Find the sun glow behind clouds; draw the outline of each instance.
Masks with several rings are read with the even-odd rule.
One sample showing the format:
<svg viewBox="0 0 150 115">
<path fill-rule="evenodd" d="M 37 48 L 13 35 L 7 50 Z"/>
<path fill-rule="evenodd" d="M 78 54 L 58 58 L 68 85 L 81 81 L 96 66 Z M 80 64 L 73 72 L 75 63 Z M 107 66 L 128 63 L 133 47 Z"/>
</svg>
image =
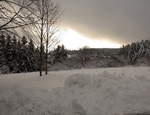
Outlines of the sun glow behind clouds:
<svg viewBox="0 0 150 115">
<path fill-rule="evenodd" d="M 116 48 L 120 47 L 120 44 L 109 42 L 111 41 L 103 40 L 99 41 L 101 40 L 94 40 L 84 36 L 74 30 L 70 29 L 66 29 L 68 30 L 62 30 L 61 33 L 61 43 L 64 44 L 67 49 L 73 49 L 71 50 L 76 49 L 77 49 L 81 48 L 85 46 L 88 46 L 92 48 Z"/>
</svg>

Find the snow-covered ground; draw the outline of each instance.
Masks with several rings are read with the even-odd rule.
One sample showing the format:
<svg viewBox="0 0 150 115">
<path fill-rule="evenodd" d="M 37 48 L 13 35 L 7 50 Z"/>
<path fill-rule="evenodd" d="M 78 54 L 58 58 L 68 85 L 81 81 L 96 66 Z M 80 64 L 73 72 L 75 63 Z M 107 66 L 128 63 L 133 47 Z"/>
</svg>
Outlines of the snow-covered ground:
<svg viewBox="0 0 150 115">
<path fill-rule="evenodd" d="M 48 76 L 39 77 L 39 73 L 12 74 L 6 75 L 0 75 L 0 115 L 120 115 L 130 113 L 135 113 L 150 112 L 150 67 L 125 67 L 123 68 L 113 68 L 93 69 L 89 69 L 73 70 L 65 71 L 49 72 Z"/>
</svg>

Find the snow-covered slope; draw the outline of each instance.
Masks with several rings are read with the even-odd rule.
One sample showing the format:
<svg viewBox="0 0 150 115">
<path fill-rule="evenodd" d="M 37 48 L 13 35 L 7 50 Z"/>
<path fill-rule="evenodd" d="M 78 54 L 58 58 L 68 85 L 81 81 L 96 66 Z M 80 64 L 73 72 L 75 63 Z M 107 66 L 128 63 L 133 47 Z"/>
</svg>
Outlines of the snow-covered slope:
<svg viewBox="0 0 150 115">
<path fill-rule="evenodd" d="M 0 115 L 120 115 L 130 113 L 135 113 L 150 112 L 150 67 L 135 67 L 137 68 L 129 67 L 123 68 L 115 68 L 93 69 L 86 69 L 54 72 L 50 72 L 48 76 L 39 77 L 38 73 L 13 74 L 5 75 L 0 75 Z"/>
</svg>

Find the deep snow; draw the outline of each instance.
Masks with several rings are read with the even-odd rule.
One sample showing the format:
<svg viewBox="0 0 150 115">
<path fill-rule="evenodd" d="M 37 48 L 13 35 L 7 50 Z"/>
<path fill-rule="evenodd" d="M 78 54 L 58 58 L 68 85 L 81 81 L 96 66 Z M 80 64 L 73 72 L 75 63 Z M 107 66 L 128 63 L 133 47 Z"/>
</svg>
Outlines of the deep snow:
<svg viewBox="0 0 150 115">
<path fill-rule="evenodd" d="M 93 69 L 89 69 L 73 70 L 65 71 L 49 72 L 48 76 L 39 77 L 39 73 L 10 74 L 8 75 L 0 75 L 0 115 L 120 115 L 130 113 L 146 112 L 150 112 L 150 67 L 125 67 L 123 68 L 113 68 Z"/>
</svg>

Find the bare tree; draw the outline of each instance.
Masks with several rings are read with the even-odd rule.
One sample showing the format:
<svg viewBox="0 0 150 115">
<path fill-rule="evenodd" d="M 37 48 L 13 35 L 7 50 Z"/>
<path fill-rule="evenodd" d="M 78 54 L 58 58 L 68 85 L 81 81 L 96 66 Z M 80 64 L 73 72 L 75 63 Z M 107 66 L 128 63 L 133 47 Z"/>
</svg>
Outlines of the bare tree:
<svg viewBox="0 0 150 115">
<path fill-rule="evenodd" d="M 52 1 L 52 0 L 49 1 L 47 0 L 47 2 L 50 2 L 46 4 L 46 45 L 45 43 L 46 47 L 46 57 L 45 62 L 46 60 L 45 65 L 45 72 L 46 76 L 48 73 L 48 69 L 47 65 L 48 61 L 48 51 L 49 47 L 53 47 L 54 46 L 58 43 L 58 39 L 56 38 L 55 37 L 56 32 L 57 34 L 58 29 L 56 25 L 59 17 L 60 15 L 58 6 L 53 2 Z"/>
<path fill-rule="evenodd" d="M 90 60 L 90 56 L 89 53 L 90 55 L 89 48 L 88 46 L 85 46 L 79 50 L 78 54 L 80 61 L 83 67 L 84 66 L 86 65 L 84 64 L 88 63 L 86 62 Z"/>
<path fill-rule="evenodd" d="M 5 31 L 13 33 L 16 33 L 15 29 L 21 27 L 29 25 L 33 23 L 35 23 L 39 20 L 36 20 L 32 21 L 28 20 L 29 16 L 30 18 L 34 15 L 33 12 L 29 11 L 28 8 L 32 5 L 34 1 L 28 0 L 19 0 L 21 1 L 13 0 L 1 0 L 0 3 L 0 31 Z M 26 18 L 27 16 L 28 18 Z"/>
<path fill-rule="evenodd" d="M 28 34 L 32 39 L 33 37 L 35 44 L 38 46 L 36 47 L 40 47 L 40 76 L 42 76 L 43 64 L 45 60 L 45 67 L 44 65 L 45 70 L 45 74 L 47 74 L 48 52 L 54 48 L 59 42 L 58 38 L 55 36 L 57 36 L 58 28 L 58 23 L 57 23 L 60 16 L 61 15 L 59 9 L 58 5 L 52 0 L 36 0 L 35 4 L 34 2 L 34 7 L 30 9 L 36 13 L 36 16 L 33 18 L 39 19 L 38 23 L 33 23 L 30 25 L 23 28 L 24 33 Z M 43 47 L 45 47 L 45 58 L 43 58 Z M 36 39 L 37 38 L 39 39 Z"/>
</svg>

